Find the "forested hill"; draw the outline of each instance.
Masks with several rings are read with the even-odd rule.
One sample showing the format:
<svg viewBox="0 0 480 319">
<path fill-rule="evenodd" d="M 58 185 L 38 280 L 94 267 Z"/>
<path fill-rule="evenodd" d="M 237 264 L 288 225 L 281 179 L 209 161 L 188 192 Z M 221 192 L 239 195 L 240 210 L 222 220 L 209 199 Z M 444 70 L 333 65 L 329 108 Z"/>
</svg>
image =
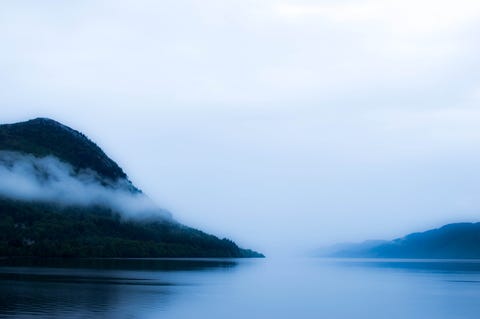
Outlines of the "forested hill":
<svg viewBox="0 0 480 319">
<path fill-rule="evenodd" d="M 264 257 L 259 253 L 238 247 L 233 241 L 219 238 L 178 223 L 170 215 L 160 208 L 130 182 L 123 170 L 94 143 L 81 133 L 50 119 L 40 118 L 21 123 L 0 125 L 0 256 L 88 257 Z"/>
<path fill-rule="evenodd" d="M 262 255 L 250 250 L 241 249 L 233 242 L 227 239 L 221 239 L 192 228 L 171 221 L 153 220 L 138 221 L 134 220 L 123 220 L 119 214 L 103 207 L 88 207 L 74 206 L 62 207 L 46 203 L 36 203 L 4 199 L 0 199 L 0 256 L 80 257 L 262 257 Z"/>
<path fill-rule="evenodd" d="M 37 118 L 29 121 L 18 123 L 0 125 L 0 150 L 4 150 L 17 151 L 33 155 L 38 157 L 53 156 L 69 164 L 78 169 L 91 169 L 104 178 L 115 180 L 127 177 L 121 168 L 111 159 L 93 142 L 83 134 L 60 123 L 51 119 L 45 118 Z"/>
</svg>

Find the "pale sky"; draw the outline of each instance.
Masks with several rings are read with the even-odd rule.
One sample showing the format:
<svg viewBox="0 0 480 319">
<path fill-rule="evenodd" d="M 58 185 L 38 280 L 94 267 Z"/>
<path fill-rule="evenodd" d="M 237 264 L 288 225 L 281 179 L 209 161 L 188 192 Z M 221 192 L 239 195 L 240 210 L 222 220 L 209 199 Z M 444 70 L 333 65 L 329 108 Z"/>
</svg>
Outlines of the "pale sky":
<svg viewBox="0 0 480 319">
<path fill-rule="evenodd" d="M 122 166 L 133 182 L 161 206 L 170 209 L 180 222 L 236 240 L 239 244 L 269 254 L 313 248 L 331 243 L 393 237 L 455 221 L 479 221 L 480 211 L 480 1 L 476 0 L 338 0 L 318 1 L 180 0 L 42 1 L 0 0 L 0 123 L 26 120 L 37 116 L 50 117 L 85 133 Z"/>
</svg>

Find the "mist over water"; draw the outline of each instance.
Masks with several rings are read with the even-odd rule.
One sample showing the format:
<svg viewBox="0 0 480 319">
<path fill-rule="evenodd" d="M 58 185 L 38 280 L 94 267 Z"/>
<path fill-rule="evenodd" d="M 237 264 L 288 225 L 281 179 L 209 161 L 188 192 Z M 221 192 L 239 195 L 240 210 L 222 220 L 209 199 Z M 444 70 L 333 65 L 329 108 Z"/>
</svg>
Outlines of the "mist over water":
<svg viewBox="0 0 480 319">
<path fill-rule="evenodd" d="M 69 206 L 91 206 L 98 205 L 110 208 L 115 211 L 121 213 L 124 218 L 141 218 L 154 217 L 171 218 L 170 214 L 156 206 L 154 202 L 142 193 L 133 191 L 131 183 L 127 180 L 121 179 L 114 181 L 102 179 L 96 172 L 88 169 L 76 170 L 70 165 L 53 156 L 37 157 L 31 155 L 8 151 L 0 151 L 0 196 L 21 200 L 46 202 Z"/>
<path fill-rule="evenodd" d="M 238 319 L 252 318 L 307 319 L 329 318 L 336 319 L 476 319 L 480 310 L 478 299 L 480 276 L 480 265 L 479 261 L 419 260 L 348 260 L 296 259 L 235 260 L 210 259 L 202 260 L 62 260 L 25 262 L 13 261 L 0 261 L 0 316 L 11 318 L 84 318 L 89 317 L 112 318 L 146 318 L 181 319 L 185 318 Z"/>
<path fill-rule="evenodd" d="M 39 157 L 0 149 L 0 202 L 3 198 L 68 206 L 107 207 L 127 218 L 172 217 L 154 203 L 173 208 L 175 220 L 265 253 L 268 258 L 256 260 L 184 259 L 105 259 L 31 260 L 0 257 L 0 318 L 142 318 L 185 319 L 479 319 L 480 310 L 480 260 L 340 260 L 298 257 L 335 243 L 382 239 L 389 240 L 451 223 L 479 221 L 480 204 L 480 69 L 479 58 L 480 1 L 468 0 L 303 0 L 203 0 L 103 0 L 95 1 L 0 1 L 0 123 L 12 123 L 38 117 L 49 117 L 85 134 L 101 147 L 149 196 L 133 189 L 129 179 L 109 180 L 88 169 L 78 169 L 53 156 Z M 34 243 L 30 238 L 15 238 L 23 224 L 0 217 L 0 236 L 5 225 L 11 226 L 0 248 Z M 448 236 L 438 246 L 459 250 Z M 480 238 L 475 234 L 465 242 L 477 248 Z M 432 252 L 432 246 L 418 244 Z"/>
</svg>

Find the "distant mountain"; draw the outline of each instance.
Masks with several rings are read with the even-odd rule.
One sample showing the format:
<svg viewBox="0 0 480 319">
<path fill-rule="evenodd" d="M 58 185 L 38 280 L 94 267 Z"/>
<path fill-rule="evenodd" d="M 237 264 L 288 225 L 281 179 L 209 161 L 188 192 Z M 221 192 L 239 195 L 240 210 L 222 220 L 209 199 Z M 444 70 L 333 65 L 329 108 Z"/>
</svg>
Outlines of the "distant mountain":
<svg viewBox="0 0 480 319">
<path fill-rule="evenodd" d="M 333 257 L 366 258 L 416 258 L 423 259 L 427 258 L 450 259 L 476 259 L 480 258 L 480 223 L 456 223 L 446 225 L 440 228 L 418 233 L 413 233 L 401 238 L 390 241 L 369 241 L 357 244 L 343 244 L 332 249 L 319 251 L 317 255 Z"/>
<path fill-rule="evenodd" d="M 0 256 L 90 257 L 264 257 L 255 251 L 239 248 L 232 240 L 218 238 L 176 222 L 169 213 L 158 207 L 138 188 L 132 184 L 123 170 L 94 143 L 81 133 L 51 119 L 39 118 L 25 122 L 0 125 Z"/>
</svg>

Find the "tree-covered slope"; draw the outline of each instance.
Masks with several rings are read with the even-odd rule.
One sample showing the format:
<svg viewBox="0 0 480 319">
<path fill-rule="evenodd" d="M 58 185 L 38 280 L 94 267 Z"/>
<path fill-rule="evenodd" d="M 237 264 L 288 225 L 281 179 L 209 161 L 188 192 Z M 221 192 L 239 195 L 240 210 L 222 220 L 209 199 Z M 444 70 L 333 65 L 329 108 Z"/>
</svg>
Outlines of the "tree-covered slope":
<svg viewBox="0 0 480 319">
<path fill-rule="evenodd" d="M 156 206 L 153 212 L 149 205 L 145 215 L 135 214 L 137 204 L 145 204 L 144 195 L 131 183 L 123 170 L 95 144 L 82 134 L 57 122 L 47 119 L 36 119 L 26 122 L 0 126 L 0 178 L 5 177 L 0 186 L 0 208 L 0 256 L 99 257 L 262 257 L 259 253 L 239 248 L 233 241 L 216 237 L 180 224 L 166 214 L 159 214 L 162 210 Z M 47 191 L 49 195 L 31 198 L 39 184 L 40 192 Z M 123 203 L 130 205 L 127 215 L 122 208 Z M 144 213 L 146 207 L 142 207 L 139 212 Z M 29 179 L 35 179 L 34 183 L 29 184 Z M 25 158 L 18 154 L 27 154 Z M 91 191 L 95 194 L 84 194 Z"/>
<path fill-rule="evenodd" d="M 103 207 L 86 208 L 82 207 L 62 207 L 52 204 L 27 202 L 8 199 L 0 199 L 0 256 L 31 256 L 54 257 L 260 257 L 261 255 L 252 251 L 239 248 L 235 243 L 227 239 L 220 240 L 216 237 L 197 230 L 184 226 L 173 221 L 125 219 L 118 214 Z"/>
<path fill-rule="evenodd" d="M 16 151 L 33 155 L 38 157 L 49 156 L 53 156 L 69 164 L 78 169 L 84 169 L 88 168 L 98 173 L 101 177 L 116 180 L 120 178 L 127 178 L 123 170 L 98 147 L 95 143 L 90 140 L 83 134 L 60 123 L 50 119 L 44 118 L 38 118 L 29 121 L 18 123 L 0 125 L 0 150 L 5 150 Z"/>
</svg>

